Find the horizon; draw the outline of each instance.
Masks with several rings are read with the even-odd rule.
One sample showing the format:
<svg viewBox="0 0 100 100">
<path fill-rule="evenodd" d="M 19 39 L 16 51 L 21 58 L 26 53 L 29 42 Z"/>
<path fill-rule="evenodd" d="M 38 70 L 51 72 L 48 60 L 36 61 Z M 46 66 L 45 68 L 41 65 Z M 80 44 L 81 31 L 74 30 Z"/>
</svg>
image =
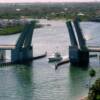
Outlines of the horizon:
<svg viewBox="0 0 100 100">
<path fill-rule="evenodd" d="M 60 1 L 54 0 L 29 0 L 31 1 L 25 0 L 0 0 L 0 3 L 83 3 L 87 2 L 85 3 L 92 2 L 90 3 L 100 2 L 100 0 L 58 0 Z"/>
</svg>

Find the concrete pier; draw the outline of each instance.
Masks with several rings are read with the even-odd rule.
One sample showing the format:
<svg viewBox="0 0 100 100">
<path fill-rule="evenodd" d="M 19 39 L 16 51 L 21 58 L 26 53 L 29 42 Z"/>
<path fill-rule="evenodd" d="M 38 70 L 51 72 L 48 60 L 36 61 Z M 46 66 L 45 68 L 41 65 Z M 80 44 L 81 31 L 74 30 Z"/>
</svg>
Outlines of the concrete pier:
<svg viewBox="0 0 100 100">
<path fill-rule="evenodd" d="M 71 64 L 77 66 L 88 66 L 89 62 L 89 53 L 86 49 L 86 52 L 85 50 L 81 50 L 76 47 L 74 47 L 70 46 L 69 49 L 69 59 Z"/>
<path fill-rule="evenodd" d="M 33 58 L 33 49 L 31 45 L 29 48 L 25 48 L 17 49 L 13 49 L 11 52 L 11 61 L 16 63 L 17 62 L 21 63 L 29 59 Z"/>
<path fill-rule="evenodd" d="M 4 60 L 6 55 L 6 52 L 4 50 L 0 50 L 0 61 Z"/>
</svg>

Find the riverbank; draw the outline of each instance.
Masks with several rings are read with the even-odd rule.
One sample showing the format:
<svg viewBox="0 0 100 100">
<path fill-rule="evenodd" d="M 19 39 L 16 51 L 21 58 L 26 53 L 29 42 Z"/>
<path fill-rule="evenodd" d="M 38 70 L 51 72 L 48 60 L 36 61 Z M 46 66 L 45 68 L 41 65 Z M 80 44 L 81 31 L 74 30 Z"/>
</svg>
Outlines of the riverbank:
<svg viewBox="0 0 100 100">
<path fill-rule="evenodd" d="M 0 29 L 0 35 L 9 35 L 18 33 L 22 32 L 23 28 L 24 30 L 24 25 L 15 25 L 17 26 L 12 26 L 1 28 Z"/>
<path fill-rule="evenodd" d="M 88 98 L 86 97 L 81 98 L 83 99 L 79 99 L 82 100 L 88 100 Z"/>
<path fill-rule="evenodd" d="M 89 90 L 88 96 L 81 99 L 79 100 L 100 100 L 100 78 L 98 78 Z"/>
<path fill-rule="evenodd" d="M 10 35 L 20 33 L 23 31 L 25 25 L 16 25 L 14 26 L 9 26 L 1 28 L 0 29 L 0 35 Z M 38 24 L 36 24 L 35 28 L 39 28 L 44 27 L 44 25 Z"/>
</svg>

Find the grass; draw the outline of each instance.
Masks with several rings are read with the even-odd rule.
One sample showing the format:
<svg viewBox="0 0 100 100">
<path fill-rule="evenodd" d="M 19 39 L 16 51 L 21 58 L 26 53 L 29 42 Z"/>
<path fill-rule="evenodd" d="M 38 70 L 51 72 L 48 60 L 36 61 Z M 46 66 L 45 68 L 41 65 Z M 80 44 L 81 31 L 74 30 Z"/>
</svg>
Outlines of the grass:
<svg viewBox="0 0 100 100">
<path fill-rule="evenodd" d="M 0 35 L 9 35 L 19 33 L 23 31 L 24 25 L 15 25 L 17 26 L 12 26 L 1 28 L 0 29 Z"/>
</svg>

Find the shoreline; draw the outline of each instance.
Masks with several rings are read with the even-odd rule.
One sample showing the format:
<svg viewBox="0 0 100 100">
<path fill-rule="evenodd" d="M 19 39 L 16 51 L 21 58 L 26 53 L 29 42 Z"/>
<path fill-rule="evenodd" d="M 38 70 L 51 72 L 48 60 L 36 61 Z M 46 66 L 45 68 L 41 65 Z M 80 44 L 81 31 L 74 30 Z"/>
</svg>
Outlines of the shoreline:
<svg viewBox="0 0 100 100">
<path fill-rule="evenodd" d="M 81 100 L 88 100 L 88 97 L 86 96 L 80 99 Z"/>
</svg>

